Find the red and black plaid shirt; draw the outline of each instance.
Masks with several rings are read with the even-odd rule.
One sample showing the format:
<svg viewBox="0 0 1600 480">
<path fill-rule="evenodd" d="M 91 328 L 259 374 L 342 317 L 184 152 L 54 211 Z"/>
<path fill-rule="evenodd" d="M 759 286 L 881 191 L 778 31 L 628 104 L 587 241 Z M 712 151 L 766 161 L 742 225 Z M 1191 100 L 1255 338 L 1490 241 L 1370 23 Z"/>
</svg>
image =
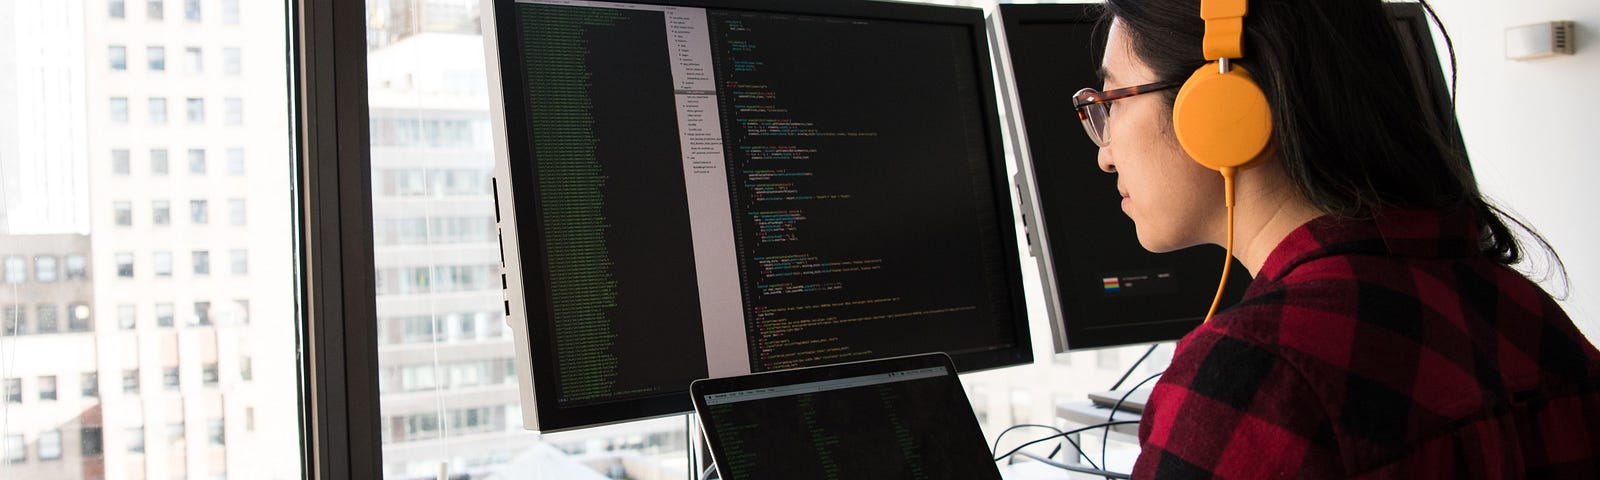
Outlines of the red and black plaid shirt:
<svg viewBox="0 0 1600 480">
<path fill-rule="evenodd" d="M 1241 303 L 1186 336 L 1150 398 L 1139 433 L 1143 449 L 1134 469 L 1134 478 L 1362 477 L 1367 478 L 1600 478 L 1600 355 L 1552 298 L 1524 277 L 1479 253 L 1479 232 L 1471 212 L 1396 211 L 1368 220 L 1317 219 L 1294 231 L 1271 253 Z"/>
</svg>

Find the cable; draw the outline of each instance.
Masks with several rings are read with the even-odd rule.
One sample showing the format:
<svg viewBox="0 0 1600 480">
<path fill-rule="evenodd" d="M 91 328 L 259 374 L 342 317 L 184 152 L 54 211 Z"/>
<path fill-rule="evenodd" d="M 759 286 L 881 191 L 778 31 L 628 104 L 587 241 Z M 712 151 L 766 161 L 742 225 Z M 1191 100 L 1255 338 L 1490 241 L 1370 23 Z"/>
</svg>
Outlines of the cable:
<svg viewBox="0 0 1600 480">
<path fill-rule="evenodd" d="M 1152 344 L 1148 350 L 1137 360 L 1131 365 L 1128 369 L 1110 389 L 1113 391 L 1120 389 L 1119 388 L 1140 364 L 1150 356 L 1160 344 Z"/>
<path fill-rule="evenodd" d="M 1053 426 L 1040 424 L 1019 424 L 1008 428 L 1000 433 L 997 437 L 991 450 L 991 454 L 997 454 L 999 443 L 1005 434 L 1017 429 L 1026 427 L 1043 428 L 1051 430 L 1059 434 L 1063 432 L 1060 429 Z M 1065 436 L 1063 439 L 1074 446 L 1080 456 L 1096 469 L 1100 468 L 1083 450 L 1080 445 L 1069 436 Z M 1047 457 L 1052 458 L 1060 451 L 1061 447 L 1059 444 L 1056 449 Z"/>
<path fill-rule="evenodd" d="M 1044 458 L 1024 451 L 1017 454 L 1054 467 L 1074 472 L 1083 473 L 1115 479 L 1131 479 L 1131 475 L 1095 468 L 1088 468 L 1054 461 L 1048 458 Z"/>
<path fill-rule="evenodd" d="M 1083 427 L 1076 429 L 1063 432 L 1027 442 L 1020 445 L 1009 451 L 1005 454 L 998 456 L 993 460 L 997 462 L 1005 459 L 1027 447 L 1060 437 L 1064 437 L 1090 430 L 1098 428 L 1140 423 L 1134 419 L 1127 421 L 1121 421 L 1111 422 Z"/>
<path fill-rule="evenodd" d="M 1227 282 L 1232 261 L 1232 253 L 1234 238 L 1234 207 L 1235 203 L 1234 182 L 1235 167 L 1224 167 L 1219 170 L 1224 178 L 1225 194 L 1225 203 L 1227 210 L 1227 234 L 1225 246 L 1225 258 L 1221 278 L 1213 301 L 1202 323 L 1208 323 L 1216 311 L 1224 292 Z"/>
<path fill-rule="evenodd" d="M 1150 381 L 1161 376 L 1165 371 L 1161 371 L 1148 377 L 1127 391 L 1113 406 L 1107 420 L 1109 424 L 1114 418 L 1116 413 L 1122 404 L 1136 391 Z M 1110 425 L 1106 425 L 1105 430 L 1102 435 L 1101 465 L 1108 465 L 1106 458 L 1106 453 L 1110 431 Z"/>
<path fill-rule="evenodd" d="M 699 477 L 699 480 L 706 480 L 710 478 L 713 472 L 718 472 L 714 463 L 702 471 Z"/>
</svg>

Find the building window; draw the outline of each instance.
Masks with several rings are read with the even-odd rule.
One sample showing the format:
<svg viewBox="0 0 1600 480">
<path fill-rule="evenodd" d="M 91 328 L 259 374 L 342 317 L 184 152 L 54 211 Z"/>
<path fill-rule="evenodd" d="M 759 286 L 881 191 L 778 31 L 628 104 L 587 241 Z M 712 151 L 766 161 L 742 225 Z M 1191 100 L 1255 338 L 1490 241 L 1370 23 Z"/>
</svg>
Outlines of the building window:
<svg viewBox="0 0 1600 480">
<path fill-rule="evenodd" d="M 164 9 L 163 0 L 147 0 L 147 17 L 151 20 L 162 20 L 164 16 Z"/>
<path fill-rule="evenodd" d="M 26 331 L 24 307 L 20 305 L 9 305 L 4 307 L 4 318 L 0 320 L 4 324 L 0 330 L 7 336 L 23 334 Z"/>
<path fill-rule="evenodd" d="M 157 303 L 154 307 L 155 315 L 158 327 L 170 327 L 174 326 L 175 309 L 173 303 Z"/>
<path fill-rule="evenodd" d="M 232 147 L 227 149 L 228 174 L 234 176 L 243 176 L 245 173 L 245 153 L 243 148 Z"/>
<path fill-rule="evenodd" d="M 67 281 L 80 280 L 87 280 L 87 260 L 85 256 L 80 254 L 71 254 L 66 256 L 65 265 L 65 277 Z"/>
<path fill-rule="evenodd" d="M 190 208 L 191 212 L 191 223 L 198 225 L 203 225 L 208 223 L 207 200 L 191 200 L 191 204 Z"/>
<path fill-rule="evenodd" d="M 185 0 L 185 20 L 192 22 L 199 22 L 201 19 L 201 7 L 200 0 Z"/>
<path fill-rule="evenodd" d="M 204 98 L 188 98 L 186 101 L 186 111 L 188 124 L 204 124 Z"/>
<path fill-rule="evenodd" d="M 204 65 L 202 49 L 199 47 L 186 47 L 184 52 L 186 73 L 193 74 L 201 74 L 204 70 Z"/>
<path fill-rule="evenodd" d="M 137 369 L 132 369 L 128 370 L 124 370 L 122 374 L 122 385 L 124 393 L 135 394 L 139 393 L 140 387 L 139 373 Z"/>
<path fill-rule="evenodd" d="M 61 432 L 58 430 L 53 430 L 40 433 L 38 440 L 38 453 L 40 460 L 59 460 L 61 457 Z"/>
<path fill-rule="evenodd" d="M 151 174 L 155 176 L 164 176 L 169 174 L 169 157 L 167 149 L 151 149 L 150 154 Z"/>
<path fill-rule="evenodd" d="M 146 48 L 147 52 L 147 66 L 150 71 L 158 72 L 165 71 L 165 50 L 163 46 L 150 46 Z"/>
<path fill-rule="evenodd" d="M 192 251 L 193 275 L 209 275 L 211 271 L 209 259 L 209 252 L 204 250 Z"/>
<path fill-rule="evenodd" d="M 225 98 L 225 123 L 228 125 L 242 125 L 243 119 L 243 115 L 242 98 L 233 97 Z"/>
<path fill-rule="evenodd" d="M 167 440 L 170 445 L 180 446 L 184 443 L 185 431 L 185 423 L 181 422 L 169 423 L 167 427 Z"/>
<path fill-rule="evenodd" d="M 150 97 L 147 102 L 148 110 L 148 122 L 153 125 L 163 125 L 167 123 L 168 115 L 166 97 Z"/>
<path fill-rule="evenodd" d="M 99 393 L 98 380 L 98 376 L 97 372 L 88 372 L 81 375 L 81 396 L 88 398 L 97 398 Z"/>
<path fill-rule="evenodd" d="M 119 328 L 126 330 L 132 330 L 136 328 L 136 314 L 137 310 L 135 304 L 121 304 L 117 306 L 117 315 Z"/>
<path fill-rule="evenodd" d="M 163 384 L 167 391 L 177 391 L 180 387 L 180 372 L 178 367 L 174 366 L 175 367 L 168 367 L 163 370 Z"/>
<path fill-rule="evenodd" d="M 5 379 L 6 403 L 22 403 L 22 383 L 21 379 L 15 378 Z"/>
<path fill-rule="evenodd" d="M 113 171 L 114 175 L 126 176 L 131 174 L 131 156 L 129 150 L 125 149 L 115 149 L 111 151 L 111 156 Z"/>
<path fill-rule="evenodd" d="M 6 436 L 5 449 L 5 459 L 6 463 L 21 463 L 25 462 L 27 457 L 26 444 L 21 434 L 15 434 Z"/>
<path fill-rule="evenodd" d="M 229 224 L 235 226 L 241 226 L 246 224 L 246 217 L 247 213 L 245 200 L 241 198 L 229 199 Z"/>
<path fill-rule="evenodd" d="M 248 324 L 250 320 L 250 315 L 249 300 L 245 299 L 236 299 L 234 302 L 237 317 L 235 319 L 237 324 Z"/>
<path fill-rule="evenodd" d="M 72 332 L 86 332 L 92 330 L 91 313 L 90 307 L 86 304 L 82 303 L 74 303 L 69 306 L 67 312 L 69 323 L 68 330 Z"/>
<path fill-rule="evenodd" d="M 209 301 L 198 301 L 193 303 L 194 318 L 192 326 L 207 326 L 212 325 L 211 314 L 211 305 Z"/>
<path fill-rule="evenodd" d="M 114 254 L 117 267 L 117 276 L 120 278 L 134 278 L 134 261 L 132 253 L 124 252 Z"/>
<path fill-rule="evenodd" d="M 118 201 L 113 203 L 114 216 L 113 216 L 115 225 L 120 226 L 132 226 L 132 219 L 131 202 L 123 201 Z"/>
<path fill-rule="evenodd" d="M 249 382 L 253 380 L 253 358 L 248 356 L 243 356 L 240 360 L 240 377 L 242 381 Z"/>
<path fill-rule="evenodd" d="M 210 444 L 216 446 L 221 446 L 225 445 L 225 433 L 223 420 L 218 419 L 208 420 L 208 435 Z"/>
<path fill-rule="evenodd" d="M 125 46 L 119 45 L 113 45 L 108 47 L 108 53 L 110 68 L 114 71 L 127 71 L 127 51 Z"/>
<path fill-rule="evenodd" d="M 41 376 L 38 380 L 38 389 L 39 387 L 38 397 L 40 401 L 54 401 L 58 399 L 57 390 L 57 383 L 56 376 Z"/>
<path fill-rule="evenodd" d="M 48 283 L 57 281 L 59 277 L 58 257 L 51 255 L 42 255 L 35 257 L 35 277 L 37 281 L 44 283 Z"/>
<path fill-rule="evenodd" d="M 223 50 L 223 55 L 224 73 L 230 75 L 238 75 L 242 74 L 242 50 L 238 47 L 225 47 Z"/>
<path fill-rule="evenodd" d="M 154 276 L 162 278 L 171 278 L 173 271 L 173 257 L 171 251 L 156 251 L 152 253 L 153 268 Z"/>
<path fill-rule="evenodd" d="M 230 250 L 230 262 L 231 266 L 230 271 L 233 275 L 244 275 L 248 274 L 248 264 L 247 251 L 243 249 Z"/>
<path fill-rule="evenodd" d="M 204 175 L 207 171 L 207 166 L 206 151 L 203 149 L 188 149 L 188 155 L 189 173 L 196 175 Z"/>
<path fill-rule="evenodd" d="M 236 25 L 240 23 L 240 4 L 239 0 L 221 0 L 221 4 L 223 23 L 229 25 Z"/>
<path fill-rule="evenodd" d="M 129 123 L 129 105 L 127 97 L 113 97 L 109 99 L 110 114 L 111 122 L 115 124 L 125 124 Z"/>
<path fill-rule="evenodd" d="M 108 0 L 108 17 L 116 19 L 122 19 L 126 18 L 125 0 Z"/>
<path fill-rule="evenodd" d="M 171 219 L 171 212 L 170 201 L 166 200 L 152 200 L 152 221 L 153 225 L 162 226 L 170 225 Z"/>
<path fill-rule="evenodd" d="M 130 453 L 144 453 L 145 449 L 144 427 L 134 427 L 126 429 L 127 445 L 127 451 Z"/>
<path fill-rule="evenodd" d="M 9 284 L 20 284 L 26 281 L 27 276 L 26 269 L 26 262 L 23 256 L 12 255 L 5 258 L 4 268 L 5 282 Z"/>
<path fill-rule="evenodd" d="M 87 457 L 101 455 L 103 452 L 102 429 L 98 426 L 86 426 L 81 429 L 81 434 L 80 441 L 82 448 L 82 454 Z"/>
<path fill-rule="evenodd" d="M 202 373 L 202 381 L 205 386 L 216 386 L 219 381 L 219 366 L 215 363 L 205 364 Z"/>
<path fill-rule="evenodd" d="M 42 303 L 37 305 L 37 322 L 38 328 L 37 333 L 54 333 L 58 331 L 58 310 L 55 304 Z"/>
</svg>

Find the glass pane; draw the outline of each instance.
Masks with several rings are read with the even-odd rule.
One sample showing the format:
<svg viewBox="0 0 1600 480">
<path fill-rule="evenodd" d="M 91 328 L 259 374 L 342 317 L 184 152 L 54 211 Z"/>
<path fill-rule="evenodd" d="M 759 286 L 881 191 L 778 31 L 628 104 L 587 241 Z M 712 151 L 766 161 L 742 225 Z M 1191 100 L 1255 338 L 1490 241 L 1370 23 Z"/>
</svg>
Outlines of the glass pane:
<svg viewBox="0 0 1600 480">
<path fill-rule="evenodd" d="M 233 2 L 234 25 L 210 18 L 216 0 L 0 0 L 0 173 L 0 257 L 5 271 L 0 287 L 0 367 L 5 409 L 0 435 L 8 464 L 0 466 L 0 479 L 293 479 L 301 476 L 296 340 L 294 199 L 290 132 L 286 1 Z M 258 75 L 232 75 L 203 63 L 223 51 L 235 52 L 227 60 Z M 249 305 L 256 321 L 226 322 L 234 307 Z M 172 424 L 188 426 L 187 442 L 168 442 Z M 218 105 L 239 105 L 222 126 Z M 221 152 L 229 152 L 227 170 L 251 175 L 222 175 Z M 208 221 L 212 212 L 238 222 Z M 241 52 L 272 52 L 254 58 Z M 254 262 L 245 269 L 245 251 Z"/>
<path fill-rule="evenodd" d="M 502 312 L 494 213 L 489 180 L 494 161 L 490 139 L 489 108 L 477 0 L 368 0 L 369 70 L 374 222 L 378 300 L 383 471 L 386 478 L 435 478 L 444 463 L 451 477 L 490 478 L 688 478 L 685 418 L 675 417 L 560 434 L 540 435 L 523 430 L 511 340 Z"/>
</svg>

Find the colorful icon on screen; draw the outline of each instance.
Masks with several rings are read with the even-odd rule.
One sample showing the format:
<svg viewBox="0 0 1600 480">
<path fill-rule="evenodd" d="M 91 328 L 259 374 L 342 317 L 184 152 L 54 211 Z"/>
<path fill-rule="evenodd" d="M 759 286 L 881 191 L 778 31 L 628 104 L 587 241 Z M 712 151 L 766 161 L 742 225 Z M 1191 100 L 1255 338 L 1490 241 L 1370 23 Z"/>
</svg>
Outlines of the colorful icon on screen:
<svg viewBox="0 0 1600 480">
<path fill-rule="evenodd" d="M 1108 277 L 1102 279 L 1105 292 L 1117 292 L 1121 290 L 1121 286 L 1118 277 Z"/>
</svg>

